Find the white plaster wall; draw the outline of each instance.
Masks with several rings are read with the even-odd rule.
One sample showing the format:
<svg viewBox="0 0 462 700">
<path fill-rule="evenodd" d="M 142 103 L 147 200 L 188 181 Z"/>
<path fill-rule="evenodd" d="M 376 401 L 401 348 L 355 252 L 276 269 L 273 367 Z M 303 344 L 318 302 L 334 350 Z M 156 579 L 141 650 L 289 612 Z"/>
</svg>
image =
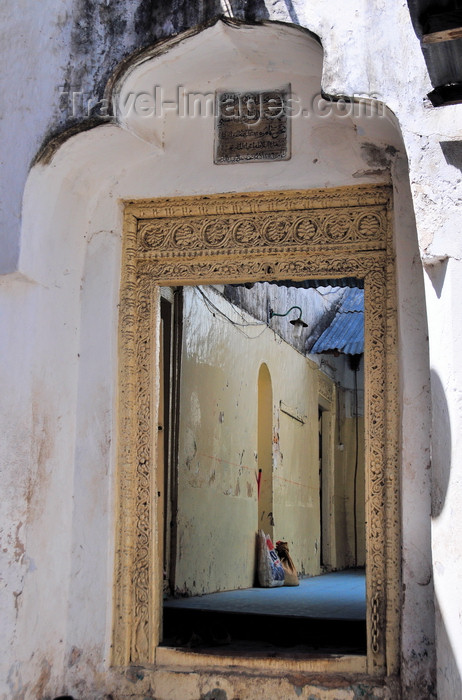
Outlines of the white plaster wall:
<svg viewBox="0 0 462 700">
<path fill-rule="evenodd" d="M 328 186 L 384 180 L 389 174 L 360 143 L 401 146 L 390 119 L 364 121 L 357 127 L 349 120 L 338 121 L 342 136 L 338 138 L 329 122 L 293 121 L 293 159 L 282 163 L 217 166 L 211 164 L 213 130 L 204 121 L 174 123 L 170 113 L 161 129 L 160 147 L 147 144 L 115 126 L 104 126 L 69 140 L 48 166 L 36 166 L 29 177 L 24 200 L 19 275 L 4 277 L 1 293 L 6 327 L 14 329 L 3 346 L 2 413 L 6 430 L 3 481 L 8 500 L 4 507 L 5 550 L 4 615 L 1 636 L 5 667 L 1 690 L 5 697 L 39 697 L 41 685 L 58 694 L 106 669 L 110 625 L 112 548 L 113 448 L 115 367 L 121 220 L 120 198 L 215 192 Z M 378 92 L 398 117 L 409 158 L 411 184 L 422 256 L 452 255 L 449 279 L 457 280 L 460 254 L 453 232 L 458 200 L 459 172 L 444 161 L 438 140 L 456 138 L 460 107 L 432 110 L 420 100 L 429 88 L 419 44 L 412 31 L 405 2 L 347 5 L 319 0 L 314 4 L 293 3 L 298 19 L 320 35 L 324 42 L 323 89 L 331 93 Z M 395 196 L 402 392 L 404 604 L 403 609 L 403 678 L 408 698 L 431 684 L 432 618 L 429 614 L 431 579 L 429 540 L 427 376 L 425 357 L 425 314 L 420 295 L 422 274 L 409 199 L 405 161 L 401 155 L 392 166 Z M 456 478 L 460 456 L 452 452 L 449 509 L 434 528 L 434 557 L 445 567 L 451 562 L 452 576 L 438 578 L 438 597 L 443 623 L 439 623 L 440 641 L 446 625 L 455 660 L 451 669 L 444 654 L 439 658 L 441 698 L 449 698 L 462 652 L 454 642 L 454 625 L 461 605 L 453 597 L 454 582 L 459 580 L 458 557 L 441 533 L 456 532 L 460 522 L 460 495 Z M 428 317 L 433 366 L 448 387 L 458 387 L 456 352 L 447 353 L 447 335 L 440 332 L 441 321 L 450 327 L 455 295 L 434 300 L 429 287 Z M 322 58 L 307 41 L 306 56 L 294 29 L 271 55 L 271 65 L 282 56 L 293 56 L 273 76 L 276 84 L 287 77 L 301 93 L 310 91 L 301 75 L 306 66 L 316 64 L 310 84 L 318 90 Z M 258 86 L 270 80 L 264 51 L 248 56 L 233 48 L 233 75 L 239 88 Z M 191 90 L 220 87 L 232 77 L 227 73 L 217 74 L 212 60 L 204 62 L 211 78 L 190 84 Z M 16 204 L 28 155 L 22 155 L 21 175 L 7 182 L 6 200 Z M 462 425 L 454 392 L 447 404 L 452 435 L 460 434 Z M 213 41 L 229 43 L 216 28 L 208 37 L 206 49 L 214 56 Z M 37 142 L 24 127 L 21 148 L 33 152 Z M 38 100 L 49 101 L 49 82 L 45 81 Z M 259 67 L 249 75 L 243 71 L 248 58 Z M 98 420 L 91 421 L 97 400 L 102 402 Z M 281 2 L 271 12 L 280 19 Z M 87 499 L 90 482 L 97 491 Z M 33 509 L 26 505 L 32 492 Z"/>
<path fill-rule="evenodd" d="M 437 639 L 438 671 L 438 697 L 449 698 L 459 697 L 462 693 L 461 675 L 462 667 L 460 652 L 462 618 L 459 607 L 462 596 L 461 568 L 462 558 L 460 547 L 462 527 L 459 517 L 462 495 L 462 468 L 460 463 L 461 439 L 460 422 L 462 418 L 460 351 L 462 316 L 460 301 L 461 270 L 459 261 L 450 259 L 428 267 L 425 279 L 429 312 L 435 318 L 434 329 L 430 342 L 431 381 L 433 417 L 432 463 L 433 476 L 432 493 L 432 542 L 434 569 L 436 617 L 439 633 Z"/>
<path fill-rule="evenodd" d="M 59 100 L 60 75 L 68 59 L 70 26 L 66 21 L 73 4 L 71 0 L 44 0 L 39 7 L 31 2 L 16 3 L 3 7 L 0 39 L 2 47 L 3 67 L 0 77 L 0 93 L 2 97 L 2 118 L 0 122 L 1 162 L 4 173 L 0 181 L 0 198 L 2 202 L 0 231 L 2 252 L 0 263 L 0 272 L 5 273 L 16 270 L 19 251 L 19 234 L 21 223 L 21 202 L 30 164 L 36 153 L 49 124 L 53 107 Z"/>
<path fill-rule="evenodd" d="M 457 481 L 452 480 L 449 491 L 453 506 L 447 513 L 443 539 L 439 522 L 434 521 L 433 559 L 450 568 L 453 577 L 438 575 L 428 551 L 431 471 L 428 438 L 431 429 L 425 410 L 429 403 L 428 367 L 421 350 L 426 332 L 421 293 L 422 284 L 421 259 L 432 262 L 449 255 L 451 276 L 460 277 L 461 253 L 460 223 L 461 177 L 459 168 L 447 162 L 441 144 L 461 139 L 462 105 L 433 109 L 424 96 L 432 89 L 418 40 L 413 30 L 406 1 L 394 3 L 350 3 L 330 15 L 333 3 L 295 4 L 312 29 L 322 38 L 325 55 L 322 86 L 329 94 L 376 93 L 397 116 L 408 158 L 408 175 L 405 162 L 397 162 L 393 170 L 395 191 L 396 220 L 403 235 L 397 235 L 399 324 L 401 345 L 403 466 L 402 485 L 404 598 L 403 603 L 403 691 L 406 697 L 416 698 L 434 691 L 431 675 L 417 671 L 418 661 L 430 651 L 427 641 L 432 638 L 433 618 L 428 613 L 430 602 L 428 591 L 435 575 L 438 606 L 444 608 L 437 617 L 436 633 L 438 642 L 437 681 L 439 698 L 450 699 L 459 695 L 462 664 L 461 628 L 462 610 L 454 594 L 454 584 L 460 587 L 462 569 L 456 534 L 460 528 L 461 494 Z M 443 392 L 445 402 L 459 392 L 458 364 L 452 352 L 448 353 L 448 339 L 460 335 L 460 317 L 446 301 L 435 304 L 427 291 L 427 315 L 433 373 L 447 378 Z M 461 416 L 457 402 L 448 401 L 448 418 L 439 410 L 433 412 L 433 429 L 437 436 L 446 435 L 448 419 L 452 433 L 462 431 Z M 432 460 L 451 464 L 451 474 L 457 474 L 461 466 L 460 453 L 453 451 L 448 459 L 445 436 L 432 445 Z M 412 212 L 399 201 L 406 202 L 407 176 L 410 181 L 420 251 L 409 234 Z M 452 332 L 440 333 L 442 322 Z M 454 633 L 455 624 L 459 625 L 457 638 Z"/>
</svg>

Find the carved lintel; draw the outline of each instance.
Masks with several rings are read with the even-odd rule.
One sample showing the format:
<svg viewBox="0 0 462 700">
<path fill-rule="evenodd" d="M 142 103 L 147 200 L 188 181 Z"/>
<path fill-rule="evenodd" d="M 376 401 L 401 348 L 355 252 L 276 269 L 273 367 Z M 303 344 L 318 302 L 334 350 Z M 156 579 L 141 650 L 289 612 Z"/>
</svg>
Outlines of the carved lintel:
<svg viewBox="0 0 462 700">
<path fill-rule="evenodd" d="M 351 207 L 339 209 L 285 211 L 268 213 L 224 214 L 211 214 L 200 217 L 192 216 L 153 218 L 145 220 L 140 224 L 138 235 L 139 252 L 152 252 L 157 256 L 183 255 L 190 256 L 195 252 L 205 251 L 210 254 L 216 251 L 238 254 L 242 251 L 252 249 L 257 253 L 269 248 L 283 246 L 287 249 L 302 250 L 308 245 L 326 248 L 340 245 L 360 246 L 362 250 L 369 249 L 385 248 L 386 223 L 386 212 L 368 207 Z"/>
</svg>

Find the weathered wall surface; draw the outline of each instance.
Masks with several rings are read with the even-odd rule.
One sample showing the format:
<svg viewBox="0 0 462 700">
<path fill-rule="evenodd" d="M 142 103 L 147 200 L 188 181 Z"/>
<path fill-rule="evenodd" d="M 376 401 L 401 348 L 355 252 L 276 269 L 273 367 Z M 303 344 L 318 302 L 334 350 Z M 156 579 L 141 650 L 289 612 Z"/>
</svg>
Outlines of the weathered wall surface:
<svg viewBox="0 0 462 700">
<path fill-rule="evenodd" d="M 338 568 L 349 566 L 364 566 L 366 549 L 365 534 L 365 466 L 364 453 L 365 447 L 363 399 L 364 395 L 364 384 L 363 377 L 364 365 L 361 360 L 356 379 L 358 392 L 357 406 L 355 400 L 355 382 L 354 373 L 348 366 L 348 358 L 330 358 L 329 362 L 337 368 L 335 377 L 340 386 L 338 402 L 339 420 L 335 429 L 335 489 L 334 493 L 336 516 L 336 564 Z M 338 516 L 343 512 L 343 518 Z M 358 414 L 356 423 L 356 410 Z"/>
<path fill-rule="evenodd" d="M 113 110 L 104 101 L 107 82 L 120 62 L 132 53 L 164 39 L 216 18 L 226 10 L 228 3 L 223 6 L 219 0 L 208 0 L 198 3 L 189 3 L 184 0 L 171 0 L 162 3 L 145 0 L 106 2 L 93 2 L 89 0 L 45 0 L 37 10 L 31 2 L 4 7 L 1 34 L 4 60 L 0 85 L 4 103 L 4 116 L 0 128 L 3 162 L 16 164 L 9 171 L 8 178 L 2 178 L 1 198 L 3 202 L 0 224 L 2 243 L 1 272 L 10 272 L 16 268 L 19 251 L 18 239 L 21 219 L 21 201 L 27 174 L 33 159 L 50 138 L 68 129 L 79 129 L 106 120 Z M 241 20 L 267 19 L 269 14 L 261 0 L 253 0 L 249 3 L 238 0 L 233 4 L 232 15 Z M 15 137 L 21 133 L 28 138 Z"/>
<path fill-rule="evenodd" d="M 460 307 L 458 300 L 461 258 L 458 218 L 460 167 L 457 155 L 461 106 L 432 109 L 423 98 L 431 86 L 405 3 L 282 2 L 220 3 L 221 10 L 242 18 L 265 17 L 308 27 L 322 38 L 325 59 L 294 41 L 266 44 L 266 58 L 249 79 L 240 69 L 257 59 L 261 45 L 248 30 L 239 50 L 224 58 L 229 73 L 218 71 L 215 59 L 230 49 L 227 41 L 203 42 L 202 80 L 195 80 L 193 64 L 163 74 L 173 90 L 180 74 L 189 89 L 211 90 L 235 76 L 238 87 L 290 79 L 302 96 L 320 88 L 332 94 L 375 93 L 394 111 L 401 130 L 408 162 L 392 122 L 337 122 L 293 120 L 293 159 L 281 164 L 215 167 L 211 164 L 212 132 L 203 121 L 181 123 L 169 114 L 151 147 L 114 125 L 101 126 L 66 143 L 48 166 L 39 164 L 30 174 L 24 194 L 29 165 L 47 136 L 75 120 L 65 90 L 98 92 L 117 61 L 132 50 L 218 13 L 215 2 L 202 4 L 197 12 L 179 5 L 108 5 L 51 0 L 44 3 L 8 6 L 2 41 L 4 118 L 1 123 L 2 157 L 8 173 L 2 180 L 2 271 L 12 273 L 2 279 L 0 297 L 8 334 L 2 348 L 2 529 L 3 578 L 1 646 L 4 651 L 1 692 L 5 698 L 39 698 L 73 691 L 77 697 L 95 697 L 114 688 L 107 669 L 111 620 L 114 391 L 116 384 L 118 278 L 120 263 L 120 198 L 300 187 L 321 187 L 393 179 L 397 265 L 401 386 L 403 554 L 402 677 L 405 698 L 432 697 L 433 620 L 431 610 L 433 575 L 436 579 L 439 697 L 452 700 L 460 684 L 460 610 L 461 552 L 457 545 L 462 513 L 461 461 L 456 439 L 462 432 L 459 361 Z M 433 508 L 433 563 L 430 544 L 429 380 L 426 347 L 427 319 L 433 380 L 435 493 Z M 293 74 L 311 76 L 310 90 Z M 422 258 L 426 266 L 426 298 L 423 294 Z M 287 73 L 272 70 L 281 59 Z M 199 686 L 191 686 L 191 697 L 199 697 Z M 159 696 L 167 698 L 171 690 L 163 686 Z"/>
<path fill-rule="evenodd" d="M 274 539 L 287 541 L 298 571 L 312 576 L 320 572 L 319 480 L 317 408 L 317 367 L 262 324 L 256 325 L 251 315 L 239 313 L 210 287 L 203 290 L 209 300 L 235 323 L 250 325 L 235 326 L 223 316 L 208 309 L 203 298 L 195 288 L 184 288 L 184 312 L 182 373 L 180 411 L 178 554 L 176 587 L 181 591 L 197 594 L 252 586 L 256 577 L 255 534 L 260 527 L 267 533 L 271 518 L 267 511 L 259 522 L 257 497 L 258 447 L 258 373 L 263 362 L 268 367 L 272 386 L 272 473 L 263 472 L 262 480 L 272 480 L 273 500 Z M 305 420 L 303 424 L 280 410 L 280 400 Z"/>
</svg>

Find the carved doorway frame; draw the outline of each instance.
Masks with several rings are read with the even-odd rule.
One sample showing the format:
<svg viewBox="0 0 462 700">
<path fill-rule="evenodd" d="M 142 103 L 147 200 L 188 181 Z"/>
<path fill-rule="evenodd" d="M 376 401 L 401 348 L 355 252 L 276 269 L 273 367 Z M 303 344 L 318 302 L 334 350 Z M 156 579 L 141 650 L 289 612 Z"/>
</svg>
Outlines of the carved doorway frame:
<svg viewBox="0 0 462 700">
<path fill-rule="evenodd" d="M 166 649 L 159 646 L 162 611 L 162 563 L 157 555 L 159 537 L 157 513 L 156 436 L 159 383 L 156 375 L 159 353 L 159 310 L 160 286 L 308 279 L 363 278 L 365 290 L 366 573 L 367 587 L 366 599 L 367 657 L 326 660 L 318 668 L 337 672 L 362 671 L 374 676 L 396 675 L 399 667 L 400 562 L 398 386 L 394 251 L 391 221 L 391 187 L 360 185 L 331 189 L 194 196 L 125 202 L 119 328 L 119 406 L 114 603 L 112 661 L 115 666 L 162 664 Z M 289 668 L 285 659 L 280 670 Z"/>
</svg>

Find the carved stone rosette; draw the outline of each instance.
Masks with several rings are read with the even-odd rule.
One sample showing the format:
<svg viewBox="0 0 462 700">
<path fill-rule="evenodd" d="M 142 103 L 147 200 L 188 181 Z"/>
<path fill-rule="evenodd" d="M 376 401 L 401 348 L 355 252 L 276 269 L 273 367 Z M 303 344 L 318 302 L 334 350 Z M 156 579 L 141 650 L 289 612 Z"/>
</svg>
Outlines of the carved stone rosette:
<svg viewBox="0 0 462 700">
<path fill-rule="evenodd" d="M 396 674 L 399 660 L 399 618 L 400 594 L 398 448 L 398 387 L 396 341 L 395 275 L 390 217 L 391 193 L 387 186 L 360 186 L 323 190 L 225 194 L 125 202 L 119 341 L 119 421 L 117 530 L 116 534 L 113 649 L 113 665 L 153 664 L 160 635 L 161 613 L 162 565 L 157 556 L 156 481 L 156 435 L 158 392 L 157 376 L 159 287 L 178 285 L 351 277 L 365 280 L 365 394 L 367 633 L 368 637 L 367 668 L 370 675 Z"/>
</svg>

